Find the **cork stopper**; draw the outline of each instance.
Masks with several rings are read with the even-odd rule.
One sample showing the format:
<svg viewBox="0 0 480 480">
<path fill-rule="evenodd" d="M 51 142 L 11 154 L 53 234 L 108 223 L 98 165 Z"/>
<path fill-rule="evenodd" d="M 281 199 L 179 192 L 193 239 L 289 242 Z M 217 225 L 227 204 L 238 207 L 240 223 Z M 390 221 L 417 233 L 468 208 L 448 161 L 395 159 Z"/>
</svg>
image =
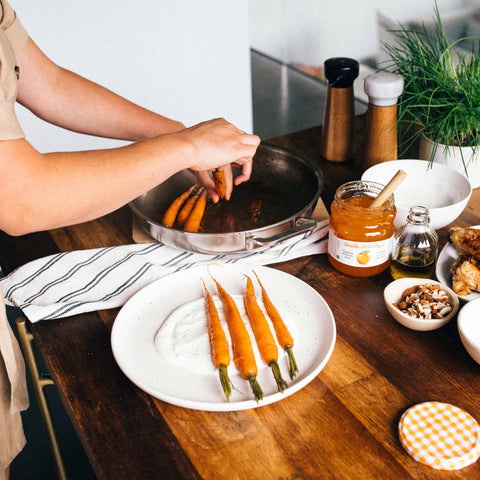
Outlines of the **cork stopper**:
<svg viewBox="0 0 480 480">
<path fill-rule="evenodd" d="M 384 72 L 379 72 L 367 76 L 364 81 L 364 92 L 368 95 L 370 104 L 378 106 L 391 106 L 396 104 L 403 90 L 403 78 L 401 75 Z"/>
</svg>

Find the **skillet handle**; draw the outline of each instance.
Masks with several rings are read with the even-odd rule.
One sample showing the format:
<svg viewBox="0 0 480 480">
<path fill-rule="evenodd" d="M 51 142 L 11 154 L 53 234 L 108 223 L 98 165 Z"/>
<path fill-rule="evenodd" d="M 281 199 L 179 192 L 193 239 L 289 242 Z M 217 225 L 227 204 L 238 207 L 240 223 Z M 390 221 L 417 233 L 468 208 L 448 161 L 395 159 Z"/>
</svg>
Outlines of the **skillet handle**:
<svg viewBox="0 0 480 480">
<path fill-rule="evenodd" d="M 296 236 L 309 232 L 316 226 L 317 222 L 312 218 L 302 217 L 297 219 L 295 227 L 291 228 L 273 236 L 264 238 L 253 236 L 246 239 L 246 246 L 247 250 L 252 250 L 259 247 L 270 247 Z"/>
</svg>

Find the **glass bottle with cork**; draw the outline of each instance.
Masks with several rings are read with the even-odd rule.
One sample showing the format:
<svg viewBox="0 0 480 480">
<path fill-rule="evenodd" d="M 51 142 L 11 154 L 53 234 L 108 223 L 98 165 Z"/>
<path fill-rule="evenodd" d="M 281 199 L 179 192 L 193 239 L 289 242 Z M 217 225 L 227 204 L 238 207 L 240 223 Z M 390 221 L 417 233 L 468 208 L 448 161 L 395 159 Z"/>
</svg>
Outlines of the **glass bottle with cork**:
<svg viewBox="0 0 480 480">
<path fill-rule="evenodd" d="M 415 206 L 411 208 L 407 217 L 407 223 L 395 231 L 390 269 L 391 274 L 394 279 L 405 277 L 432 278 L 434 274 L 438 250 L 438 235 L 430 226 L 429 212 L 427 208 L 422 206 Z"/>
</svg>

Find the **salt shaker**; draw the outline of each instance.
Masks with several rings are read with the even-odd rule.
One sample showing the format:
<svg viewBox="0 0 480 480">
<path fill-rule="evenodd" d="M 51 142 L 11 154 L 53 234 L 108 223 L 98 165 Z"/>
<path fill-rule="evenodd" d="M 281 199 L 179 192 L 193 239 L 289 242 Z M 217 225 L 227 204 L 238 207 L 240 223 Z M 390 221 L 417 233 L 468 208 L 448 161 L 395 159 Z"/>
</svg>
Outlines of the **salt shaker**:
<svg viewBox="0 0 480 480">
<path fill-rule="evenodd" d="M 324 74 L 328 82 L 327 96 L 322 133 L 321 148 L 321 153 L 324 158 L 330 161 L 341 162 L 352 159 L 355 153 L 354 138 L 354 120 L 355 116 L 354 105 L 353 84 L 359 73 L 359 62 L 353 59 L 342 57 L 335 57 L 324 61 Z"/>
<path fill-rule="evenodd" d="M 366 164 L 368 167 L 381 162 L 390 160 L 394 160 L 398 158 L 397 138 L 397 106 L 398 98 L 401 94 L 403 90 L 403 76 L 385 72 L 380 72 L 367 76 L 364 81 L 364 90 L 369 98 L 369 102 L 366 119 L 366 130 L 364 150 L 364 156 Z"/>
<path fill-rule="evenodd" d="M 410 208 L 406 224 L 395 231 L 391 259 L 390 270 L 391 274 L 394 279 L 405 277 L 428 278 L 432 278 L 435 271 L 435 267 L 438 249 L 438 237 L 436 231 L 430 227 L 429 212 L 427 208 L 422 206 L 415 206 Z"/>
</svg>

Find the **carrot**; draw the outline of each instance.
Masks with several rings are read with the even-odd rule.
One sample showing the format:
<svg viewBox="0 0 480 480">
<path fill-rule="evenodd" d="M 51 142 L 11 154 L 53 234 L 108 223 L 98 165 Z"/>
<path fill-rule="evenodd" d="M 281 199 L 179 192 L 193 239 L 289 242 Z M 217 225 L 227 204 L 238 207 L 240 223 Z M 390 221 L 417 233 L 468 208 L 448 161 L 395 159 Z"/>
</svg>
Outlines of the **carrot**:
<svg viewBox="0 0 480 480">
<path fill-rule="evenodd" d="M 263 398 L 263 392 L 256 378 L 258 371 L 251 341 L 248 333 L 234 300 L 228 293 L 210 273 L 211 277 L 215 283 L 225 310 L 225 314 L 232 342 L 234 361 L 235 365 L 241 376 L 249 381 L 252 391 L 257 402 Z"/>
<path fill-rule="evenodd" d="M 170 205 L 164 214 L 162 222 L 164 226 L 171 228 L 174 224 L 178 213 L 180 209 L 184 203 L 187 199 L 198 186 L 199 185 L 195 184 L 188 189 L 175 199 Z"/>
<path fill-rule="evenodd" d="M 216 190 L 221 200 L 226 198 L 226 189 L 225 174 L 223 170 L 220 170 L 216 169 L 213 173 L 213 177 L 215 184 Z"/>
<path fill-rule="evenodd" d="M 275 330 L 278 342 L 287 353 L 289 361 L 289 374 L 292 381 L 298 371 L 298 367 L 293 352 L 294 340 L 287 328 L 281 316 L 269 297 L 256 272 L 254 272 L 262 291 L 262 299 L 267 313 L 271 320 Z"/>
<path fill-rule="evenodd" d="M 196 189 L 192 192 L 190 196 L 185 202 L 181 208 L 176 218 L 176 222 L 179 226 L 183 226 L 185 222 L 192 210 L 201 193 L 205 189 L 202 187 Z"/>
<path fill-rule="evenodd" d="M 203 190 L 200 195 L 195 204 L 184 224 L 184 231 L 191 232 L 199 232 L 200 226 L 205 210 L 208 197 L 206 190 Z"/>
<path fill-rule="evenodd" d="M 254 288 L 251 278 L 246 275 L 247 279 L 246 289 L 244 297 L 244 301 L 247 314 L 254 333 L 259 350 L 263 360 L 272 370 L 279 391 L 282 392 L 289 386 L 282 377 L 278 362 L 278 349 L 265 316 L 256 299 Z"/>
<path fill-rule="evenodd" d="M 202 278 L 202 280 L 204 287 L 206 304 L 208 329 L 213 363 L 218 370 L 222 387 L 228 402 L 231 394 L 231 383 L 228 376 L 227 368 L 230 363 L 229 345 L 224 331 L 220 321 L 219 315 L 213 299 Z"/>
</svg>

